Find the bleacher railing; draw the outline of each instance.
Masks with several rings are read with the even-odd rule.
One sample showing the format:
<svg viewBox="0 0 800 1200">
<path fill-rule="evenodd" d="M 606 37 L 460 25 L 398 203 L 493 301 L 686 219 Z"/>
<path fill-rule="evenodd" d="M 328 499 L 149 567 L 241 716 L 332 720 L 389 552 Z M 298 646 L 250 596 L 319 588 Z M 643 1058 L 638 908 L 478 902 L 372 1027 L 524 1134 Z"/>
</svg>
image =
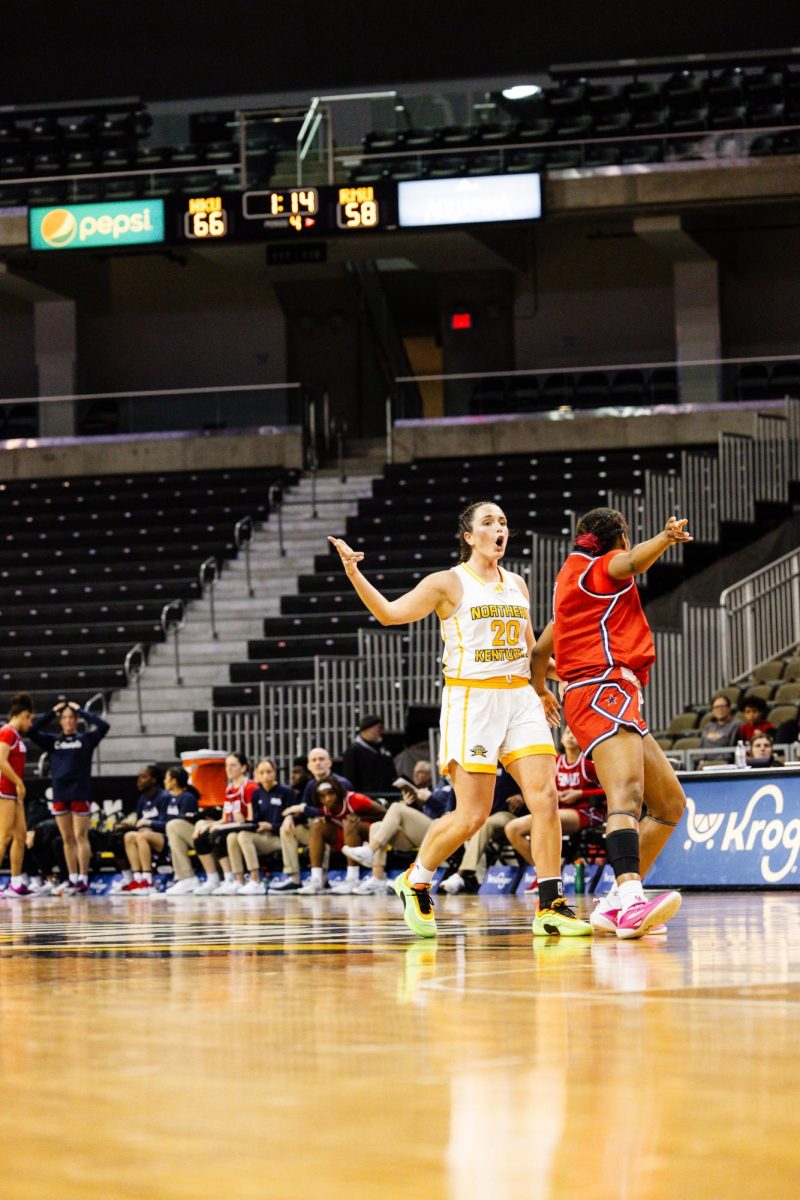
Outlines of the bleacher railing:
<svg viewBox="0 0 800 1200">
<path fill-rule="evenodd" d="M 305 425 L 307 418 L 303 385 L 295 382 L 284 382 L 102 392 L 0 397 L 0 438 L 31 439 L 51 433 L 49 408 L 54 405 L 60 417 L 52 430 L 56 435 L 88 437 L 120 437 L 159 433 L 235 431 Z M 69 408 L 72 421 L 64 422 L 62 414 Z M 74 432 L 68 434 L 65 427 L 71 427 Z"/>
<path fill-rule="evenodd" d="M 356 656 L 316 656 L 314 680 L 291 683 L 260 683 L 257 703 L 247 707 L 212 707 L 208 714 L 209 743 L 215 746 L 242 746 L 249 758 L 267 754 L 276 759 L 281 771 L 288 775 L 294 757 L 306 754 L 311 743 L 325 746 L 334 757 L 341 755 L 354 737 L 359 717 L 369 711 L 379 711 L 387 728 L 403 728 L 407 704 L 402 633 L 361 629 L 358 634 L 358 652 Z"/>
<path fill-rule="evenodd" d="M 726 682 L 741 682 L 760 664 L 785 655 L 800 642 L 800 550 L 791 552 L 744 578 L 722 592 L 719 604 L 719 614 L 722 674 Z"/>
</svg>

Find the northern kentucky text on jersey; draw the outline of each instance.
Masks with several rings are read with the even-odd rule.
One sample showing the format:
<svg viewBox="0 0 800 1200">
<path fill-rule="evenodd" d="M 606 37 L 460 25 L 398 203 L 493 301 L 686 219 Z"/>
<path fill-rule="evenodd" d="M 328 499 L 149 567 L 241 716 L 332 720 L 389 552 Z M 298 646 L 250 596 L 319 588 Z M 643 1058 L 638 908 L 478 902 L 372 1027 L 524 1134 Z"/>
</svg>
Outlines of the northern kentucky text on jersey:
<svg viewBox="0 0 800 1200">
<path fill-rule="evenodd" d="M 526 621 L 529 614 L 528 608 L 519 605 L 496 604 L 490 605 L 471 606 L 470 611 L 471 620 L 477 620 L 487 618 L 514 618 Z"/>
</svg>

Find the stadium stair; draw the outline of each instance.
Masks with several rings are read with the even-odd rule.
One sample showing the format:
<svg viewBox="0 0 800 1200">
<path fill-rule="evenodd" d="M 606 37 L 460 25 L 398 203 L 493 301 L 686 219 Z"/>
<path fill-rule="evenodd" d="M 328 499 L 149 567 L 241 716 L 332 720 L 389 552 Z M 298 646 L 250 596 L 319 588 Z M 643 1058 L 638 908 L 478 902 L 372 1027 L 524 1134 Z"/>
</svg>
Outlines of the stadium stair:
<svg viewBox="0 0 800 1200">
<path fill-rule="evenodd" d="M 145 761 L 172 762 L 181 751 L 206 746 L 203 720 L 216 694 L 230 685 L 230 664 L 247 658 L 249 642 L 264 636 L 265 622 L 275 622 L 284 636 L 292 631 L 280 616 L 283 601 L 297 593 L 298 577 L 313 569 L 314 556 L 322 551 L 328 531 L 341 529 L 361 498 L 371 493 L 372 476 L 355 474 L 343 485 L 335 475 L 320 472 L 317 478 L 318 519 L 311 518 L 311 480 L 308 476 L 285 492 L 282 516 L 286 557 L 279 555 L 276 514 L 272 514 L 251 540 L 251 574 L 254 597 L 248 595 L 244 554 L 228 562 L 216 586 L 214 598 L 218 639 L 212 637 L 209 593 L 188 605 L 186 626 L 180 631 L 180 663 L 183 686 L 176 684 L 173 641 L 154 646 L 140 681 L 146 733 L 140 731 L 135 685 L 114 693 L 110 708 L 111 731 L 103 743 L 102 772 L 111 775 L 134 774 Z"/>
</svg>

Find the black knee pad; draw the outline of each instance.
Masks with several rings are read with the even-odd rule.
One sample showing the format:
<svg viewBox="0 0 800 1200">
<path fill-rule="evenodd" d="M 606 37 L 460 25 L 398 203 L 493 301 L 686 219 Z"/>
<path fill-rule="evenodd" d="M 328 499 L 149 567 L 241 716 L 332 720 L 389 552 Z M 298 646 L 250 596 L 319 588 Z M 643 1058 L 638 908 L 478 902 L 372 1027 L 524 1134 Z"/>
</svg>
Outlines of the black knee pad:
<svg viewBox="0 0 800 1200">
<path fill-rule="evenodd" d="M 606 847 L 608 860 L 616 877 L 626 874 L 640 874 L 639 834 L 637 829 L 620 829 L 606 835 Z"/>
</svg>

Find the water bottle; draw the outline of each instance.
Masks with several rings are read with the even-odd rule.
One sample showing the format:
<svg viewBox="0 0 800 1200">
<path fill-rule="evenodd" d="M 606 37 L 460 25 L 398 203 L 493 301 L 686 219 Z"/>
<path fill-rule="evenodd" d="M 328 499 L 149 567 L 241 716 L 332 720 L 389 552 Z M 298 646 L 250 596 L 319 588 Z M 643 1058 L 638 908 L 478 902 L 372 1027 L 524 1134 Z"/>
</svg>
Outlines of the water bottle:
<svg viewBox="0 0 800 1200">
<path fill-rule="evenodd" d="M 747 751 L 745 743 L 741 740 L 736 743 L 734 759 L 736 769 L 745 769 L 747 766 Z"/>
<path fill-rule="evenodd" d="M 583 859 L 576 859 L 574 865 L 575 870 L 574 881 L 575 895 L 583 894 L 585 889 L 585 871 Z"/>
</svg>

